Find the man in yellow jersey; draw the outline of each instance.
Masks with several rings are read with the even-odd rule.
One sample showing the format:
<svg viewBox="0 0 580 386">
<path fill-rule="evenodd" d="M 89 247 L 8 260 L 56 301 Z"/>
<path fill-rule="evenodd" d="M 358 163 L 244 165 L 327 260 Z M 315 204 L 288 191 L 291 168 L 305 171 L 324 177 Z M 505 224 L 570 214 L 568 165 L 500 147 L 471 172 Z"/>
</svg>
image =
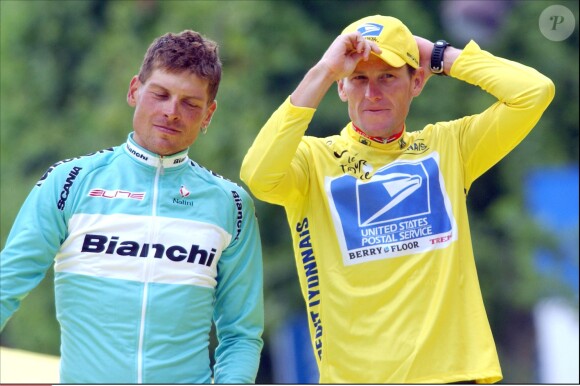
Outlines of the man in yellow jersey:
<svg viewBox="0 0 580 386">
<path fill-rule="evenodd" d="M 462 382 L 493 383 L 502 379 L 496 348 L 484 308 L 474 261 L 467 215 L 466 196 L 473 181 L 513 149 L 536 124 L 554 96 L 554 84 L 532 68 L 489 54 L 472 41 L 461 49 L 415 36 L 396 18 L 376 15 L 352 23 L 338 36 L 297 87 L 265 124 L 244 160 L 240 176 L 258 199 L 284 206 L 291 230 L 300 284 L 307 308 L 312 344 L 320 370 L 320 383 L 443 383 Z M 451 121 L 432 123 L 417 131 L 407 131 L 405 123 L 412 99 L 419 95 L 428 78 L 437 72 L 482 88 L 498 100 L 482 113 Z M 321 139 L 305 135 L 318 104 L 336 81 L 340 98 L 347 103 L 351 121 L 336 135 Z"/>
</svg>

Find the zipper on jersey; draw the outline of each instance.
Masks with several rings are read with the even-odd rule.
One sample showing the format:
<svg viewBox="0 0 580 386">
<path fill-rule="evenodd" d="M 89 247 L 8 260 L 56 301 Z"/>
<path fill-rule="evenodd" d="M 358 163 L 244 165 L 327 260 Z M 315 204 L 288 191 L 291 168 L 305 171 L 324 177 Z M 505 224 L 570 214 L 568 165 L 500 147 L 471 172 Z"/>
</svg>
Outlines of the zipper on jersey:
<svg viewBox="0 0 580 386">
<path fill-rule="evenodd" d="M 150 270 L 151 259 L 145 259 L 144 285 L 143 290 L 143 296 L 141 312 L 141 316 L 138 347 L 138 363 L 137 384 L 143 384 L 143 359 L 144 337 L 145 322 L 147 310 L 148 290 Z M 157 215 L 158 188 L 160 175 L 164 174 L 163 157 L 161 157 L 159 166 L 157 169 L 154 180 L 153 191 L 153 196 L 151 212 L 151 217 L 156 217 Z M 156 222 L 151 220 L 149 231 L 149 241 L 152 242 L 157 234 Z"/>
<path fill-rule="evenodd" d="M 164 173 L 164 156 L 160 156 L 159 159 L 160 164 L 159 169 L 161 175 L 165 174 Z"/>
</svg>

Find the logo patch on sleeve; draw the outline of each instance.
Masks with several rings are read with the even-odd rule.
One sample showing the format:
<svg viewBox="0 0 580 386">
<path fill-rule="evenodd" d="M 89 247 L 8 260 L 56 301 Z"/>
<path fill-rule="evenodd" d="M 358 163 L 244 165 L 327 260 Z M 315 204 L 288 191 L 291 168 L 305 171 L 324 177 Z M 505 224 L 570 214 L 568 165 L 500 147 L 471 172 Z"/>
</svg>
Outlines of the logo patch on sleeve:
<svg viewBox="0 0 580 386">
<path fill-rule="evenodd" d="M 369 180 L 363 181 L 349 175 L 345 175 L 335 178 L 326 178 L 326 188 L 335 227 L 341 248 L 344 265 L 350 265 L 375 260 L 398 257 L 445 247 L 456 239 L 456 224 L 439 169 L 438 156 L 436 153 L 418 160 L 393 163 L 381 169 Z"/>
</svg>

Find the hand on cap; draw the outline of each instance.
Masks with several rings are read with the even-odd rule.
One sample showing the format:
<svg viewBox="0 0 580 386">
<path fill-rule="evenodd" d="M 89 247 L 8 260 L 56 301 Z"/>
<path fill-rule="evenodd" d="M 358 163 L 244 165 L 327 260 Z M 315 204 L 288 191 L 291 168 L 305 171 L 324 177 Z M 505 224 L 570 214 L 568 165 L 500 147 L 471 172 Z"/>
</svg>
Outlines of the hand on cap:
<svg viewBox="0 0 580 386">
<path fill-rule="evenodd" d="M 319 104 L 328 90 L 335 82 L 344 78 L 352 74 L 360 60 L 368 60 L 372 52 L 380 54 L 381 50 L 376 43 L 364 39 L 359 32 L 353 32 L 348 34 L 340 35 L 334 40 L 322 57 L 308 72 L 300 83 L 290 97 L 291 102 L 296 106 L 316 108 Z"/>
<path fill-rule="evenodd" d="M 332 75 L 335 80 L 339 80 L 351 74 L 361 60 L 367 61 L 372 52 L 379 54 L 381 50 L 376 43 L 363 38 L 359 32 L 354 32 L 338 36 L 329 47 L 321 59 L 319 63 L 325 65 Z"/>
</svg>

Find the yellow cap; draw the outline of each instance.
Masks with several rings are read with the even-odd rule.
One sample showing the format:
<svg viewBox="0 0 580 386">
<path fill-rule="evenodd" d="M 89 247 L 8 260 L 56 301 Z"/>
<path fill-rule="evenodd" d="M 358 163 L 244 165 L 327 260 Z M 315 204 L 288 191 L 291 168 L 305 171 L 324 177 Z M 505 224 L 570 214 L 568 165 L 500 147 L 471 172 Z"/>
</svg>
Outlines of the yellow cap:
<svg viewBox="0 0 580 386">
<path fill-rule="evenodd" d="M 343 30 L 343 34 L 359 31 L 365 39 L 373 41 L 382 49 L 382 54 L 375 54 L 393 67 L 401 67 L 406 63 L 415 68 L 419 68 L 419 50 L 415 39 L 409 29 L 398 19 L 390 16 L 375 15 L 363 18 L 351 24 Z"/>
</svg>

